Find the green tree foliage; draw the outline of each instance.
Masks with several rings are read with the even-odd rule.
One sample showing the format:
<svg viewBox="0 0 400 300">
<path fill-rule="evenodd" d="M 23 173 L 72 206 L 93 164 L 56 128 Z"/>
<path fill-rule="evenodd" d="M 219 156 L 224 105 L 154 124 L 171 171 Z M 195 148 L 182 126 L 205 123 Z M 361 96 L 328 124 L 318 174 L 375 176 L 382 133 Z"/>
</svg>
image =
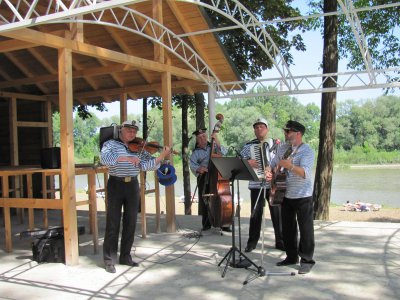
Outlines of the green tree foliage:
<svg viewBox="0 0 400 300">
<path fill-rule="evenodd" d="M 370 162 L 383 163 L 398 162 L 400 154 L 400 97 L 392 96 L 383 96 L 376 99 L 360 101 L 349 100 L 338 103 L 335 163 L 366 163 Z M 216 112 L 223 114 L 225 118 L 220 135 L 221 142 L 230 148 L 230 154 L 235 155 L 234 148 L 240 150 L 246 142 L 254 138 L 252 124 L 256 118 L 261 116 L 268 119 L 270 131 L 269 137 L 283 139 L 283 133 L 281 129 L 290 118 L 304 123 L 307 128 L 304 140 L 317 150 L 319 141 L 318 137 L 320 109 L 316 104 L 301 105 L 296 98 L 285 96 L 273 96 L 239 99 L 234 99 L 223 104 L 216 103 Z M 85 121 L 76 115 L 74 119 L 74 132 L 75 154 L 78 161 L 92 162 L 93 156 L 99 154 L 99 127 L 108 126 L 113 123 L 119 124 L 119 116 L 114 116 L 100 120 L 94 115 Z M 163 140 L 163 126 L 162 111 L 158 109 L 151 109 L 148 114 L 148 125 L 152 125 L 149 135 L 148 141 L 156 141 L 162 144 Z M 173 107 L 173 146 L 178 152 L 182 145 L 181 134 L 181 113 L 179 107 Z M 56 112 L 53 116 L 54 145 L 60 144 L 60 115 Z M 188 120 L 189 134 L 196 129 L 195 118 L 191 116 Z M 141 116 L 130 114 L 127 119 L 141 120 Z M 192 138 L 189 149 L 191 150 L 195 144 Z M 142 129 L 140 124 L 138 136 L 142 136 Z M 176 164 L 180 156 L 174 156 Z"/>
<path fill-rule="evenodd" d="M 393 67 L 400 65 L 400 37 L 399 33 L 400 17 L 400 11 L 399 7 L 389 8 L 358 12 L 358 17 L 366 37 L 374 67 L 378 69 Z M 362 57 L 365 54 L 358 50 L 357 42 L 352 31 L 348 29 L 349 25 L 343 14 L 340 18 L 339 35 L 339 50 L 340 56 L 349 59 L 348 66 L 351 69 L 365 69 Z M 355 8 L 359 8 L 399 2 L 388 0 L 384 1 L 380 0 L 353 0 L 353 4 Z"/>
<path fill-rule="evenodd" d="M 253 79 L 261 76 L 261 71 L 273 68 L 272 62 L 265 53 L 248 34 L 244 34 L 243 29 L 233 29 L 235 30 L 221 31 L 217 33 L 239 73 L 244 78 L 249 78 Z M 291 22 L 266 23 L 263 25 L 265 29 L 274 41 L 284 57 L 287 63 L 291 64 L 293 60 L 289 51 L 293 47 L 298 50 L 305 51 L 305 46 L 300 33 L 292 34 L 296 30 L 303 30 L 300 20 Z M 300 16 L 299 10 L 295 9 L 290 6 L 292 0 L 277 0 L 273 1 L 265 0 L 241 0 L 240 2 L 262 22 L 269 21 L 279 18 L 286 18 Z M 213 27 L 218 28 L 237 25 L 228 19 L 212 11 L 207 11 L 210 17 Z M 258 33 L 261 43 L 270 45 L 269 41 L 265 41 L 260 31 Z M 235 2 L 231 2 L 231 11 Z M 207 3 L 212 1 L 203 1 Z"/>
<path fill-rule="evenodd" d="M 400 65 L 400 36 L 399 32 L 400 28 L 400 10 L 398 6 L 392 7 L 361 11 L 357 12 L 357 15 L 364 33 L 372 61 L 373 67 L 377 69 L 383 69 L 398 66 Z M 361 52 L 359 48 L 353 32 L 344 14 L 338 16 L 339 23 L 338 30 L 338 42 L 339 58 L 348 60 L 347 67 L 354 70 L 365 70 L 365 66 L 363 58 L 365 53 Z M 387 0 L 351 0 L 356 9 L 394 3 L 399 1 Z M 320 13 L 322 5 L 320 0 L 311 0 L 309 2 L 313 13 Z M 322 27 L 322 19 L 311 19 L 308 23 L 309 28 L 317 29 Z"/>
<path fill-rule="evenodd" d="M 75 151 L 76 155 L 80 158 L 89 158 L 89 160 L 93 160 L 93 154 L 98 153 L 99 149 L 99 140 L 98 129 L 100 122 L 96 115 L 84 120 L 79 117 L 74 117 L 74 131 L 73 129 Z"/>
<path fill-rule="evenodd" d="M 383 96 L 375 100 L 370 100 L 357 103 L 351 100 L 339 103 L 338 108 L 339 113 L 337 120 L 338 127 L 337 138 L 337 148 L 346 150 L 350 150 L 354 147 L 374 148 L 383 151 L 395 151 L 400 149 L 400 104 L 399 97 L 391 96 Z"/>
</svg>

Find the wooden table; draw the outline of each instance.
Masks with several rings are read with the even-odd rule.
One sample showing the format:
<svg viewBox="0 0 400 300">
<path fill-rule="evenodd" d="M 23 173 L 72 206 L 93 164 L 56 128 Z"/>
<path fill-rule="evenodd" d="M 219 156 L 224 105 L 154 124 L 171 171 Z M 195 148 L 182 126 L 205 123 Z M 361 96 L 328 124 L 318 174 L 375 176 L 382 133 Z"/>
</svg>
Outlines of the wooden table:
<svg viewBox="0 0 400 300">
<path fill-rule="evenodd" d="M 5 248 L 7 252 L 12 252 L 12 234 L 10 210 L 11 207 L 18 208 L 28 208 L 29 227 L 30 231 L 34 229 L 34 208 L 44 209 L 44 227 L 47 228 L 47 209 L 63 209 L 62 196 L 60 192 L 60 198 L 55 198 L 53 189 L 48 189 L 46 176 L 58 176 L 61 183 L 61 169 L 45 169 L 35 166 L 17 166 L 15 167 L 0 167 L 1 188 L 0 207 L 3 207 L 4 213 L 5 235 Z M 76 165 L 75 170 L 76 175 L 88 175 L 88 200 L 77 201 L 76 206 L 89 205 L 89 218 L 90 232 L 93 236 L 94 253 L 98 252 L 98 236 L 97 213 L 97 199 L 96 194 L 97 190 L 96 181 L 96 174 L 100 173 L 104 173 L 104 190 L 106 191 L 108 168 L 103 166 L 96 167 L 92 165 Z M 10 197 L 9 182 L 9 177 L 16 177 L 18 176 L 26 176 L 26 185 L 27 197 Z M 32 175 L 38 173 L 42 174 L 42 198 L 33 198 Z M 48 198 L 49 194 L 52 197 Z"/>
</svg>

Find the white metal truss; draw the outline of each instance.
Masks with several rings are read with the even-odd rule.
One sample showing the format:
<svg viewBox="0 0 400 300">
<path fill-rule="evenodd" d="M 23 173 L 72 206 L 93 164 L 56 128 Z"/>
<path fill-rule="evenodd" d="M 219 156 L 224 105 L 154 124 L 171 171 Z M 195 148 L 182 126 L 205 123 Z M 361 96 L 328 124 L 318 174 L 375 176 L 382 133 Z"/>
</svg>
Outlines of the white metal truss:
<svg viewBox="0 0 400 300">
<path fill-rule="evenodd" d="M 372 84 L 376 83 L 376 79 L 373 66 L 371 57 L 368 48 L 367 42 L 365 38 L 361 24 L 359 20 L 356 12 L 355 12 L 353 3 L 348 0 L 343 1 L 345 2 L 344 4 L 342 0 L 338 0 L 338 3 L 345 14 L 347 19 L 348 20 L 354 34 L 357 43 L 361 52 L 362 57 L 364 61 L 365 67 L 369 77 L 371 85 Z"/>
<path fill-rule="evenodd" d="M 221 82 L 218 77 L 207 64 L 196 52 L 196 51 L 181 38 L 176 36 L 172 31 L 150 17 L 127 7 L 123 7 L 105 9 L 100 12 L 92 12 L 85 15 L 85 19 L 65 19 L 53 22 L 51 23 L 59 22 L 63 23 L 68 22 L 87 23 L 114 27 L 140 35 L 165 48 L 186 64 L 189 68 L 197 74 L 200 79 L 208 85 L 215 85 L 215 82 Z M 106 13 L 110 13 L 113 17 L 112 22 L 104 20 Z M 116 14 L 115 10 L 124 11 L 123 14 Z"/>
<path fill-rule="evenodd" d="M 25 1 L 19 1 L 18 5 L 13 5 L 7 0 L 6 3 L 15 14 L 9 21 L 4 16 L 0 16 L 1 20 L 7 20 L 10 26 L 4 25 L 0 26 L 0 31 L 12 30 L 45 23 L 64 23 L 68 22 L 91 23 L 101 25 L 112 26 L 138 34 L 165 48 L 185 63 L 191 70 L 195 72 L 202 81 L 209 85 L 214 86 L 216 82 L 220 82 L 217 76 L 207 64 L 181 37 L 177 37 L 173 32 L 155 20 L 128 7 L 123 6 L 123 4 L 131 4 L 138 1 L 91 1 L 87 0 L 77 1 L 72 1 L 69 7 L 66 7 L 61 0 L 49 1 L 46 11 L 46 15 L 40 17 L 40 13 L 37 9 L 38 1 L 32 2 L 25 15 L 21 15 L 22 7 L 30 4 Z M 112 22 L 103 20 L 108 12 L 113 17 Z M 124 11 L 122 15 L 115 10 Z M 76 17 L 85 15 L 85 19 Z M 6 26 L 4 30 L 2 30 L 2 26 Z"/>
<path fill-rule="evenodd" d="M 0 32 L 55 22 L 83 22 L 75 17 L 90 14 L 92 18 L 91 22 L 117 27 L 135 32 L 144 36 L 166 48 L 188 64 L 208 85 L 217 87 L 216 98 L 236 97 L 240 94 L 242 98 L 251 94 L 260 87 L 264 87 L 269 83 L 273 83 L 272 86 L 279 86 L 279 90 L 275 92 L 269 91 L 266 95 L 273 93 L 284 94 L 294 94 L 315 93 L 374 88 L 394 88 L 399 86 L 399 80 L 388 81 L 388 73 L 392 74 L 390 78 L 398 78 L 400 68 L 381 70 L 375 70 L 373 66 L 361 25 L 357 16 L 358 11 L 374 9 L 374 7 L 355 9 L 350 0 L 338 0 L 339 4 L 351 26 L 365 63 L 366 71 L 358 71 L 332 74 L 293 76 L 287 64 L 273 40 L 264 28 L 265 23 L 280 22 L 291 20 L 278 20 L 267 22 L 261 22 L 237 0 L 212 0 L 209 4 L 196 0 L 175 0 L 178 1 L 192 3 L 214 11 L 236 24 L 228 29 L 240 28 L 247 34 L 262 48 L 274 65 L 279 74 L 279 78 L 241 81 L 237 82 L 220 82 L 207 66 L 187 44 L 182 41 L 183 35 L 179 36 L 170 31 L 157 22 L 146 16 L 140 15 L 141 18 L 146 17 L 145 25 L 133 27 L 123 26 L 127 18 L 133 19 L 141 14 L 124 6 L 149 0 L 69 0 L 49 0 L 45 11 L 36 9 L 40 0 L 19 0 L 15 1 L 5 0 L 0 1 Z M 124 19 L 116 19 L 114 24 L 103 22 L 101 19 L 105 11 L 113 13 L 113 9 L 125 9 Z M 337 88 L 322 89 L 322 81 L 339 76 Z M 386 5 L 380 5 L 377 9 L 400 6 L 399 2 Z M 152 29 L 153 35 L 145 34 L 144 30 L 146 26 Z M 247 87 L 253 90 L 249 93 L 242 89 Z M 216 30 L 211 29 L 200 33 L 212 32 Z M 234 85 L 229 91 L 224 87 Z M 1 12 L 9 10 L 7 16 Z M 299 19 L 305 19 L 311 16 L 303 16 Z M 342 12 L 332 12 L 332 14 L 339 14 Z M 44 1 L 40 1 L 42 8 Z M 193 35 L 197 33 L 190 33 L 186 35 Z M 239 92 L 234 88 L 241 88 Z M 164 42 L 160 41 L 164 36 Z M 159 35 L 154 33 L 160 31 Z"/>
<path fill-rule="evenodd" d="M 4 2 L 15 15 L 9 19 L 0 15 L 0 19 L 6 24 L 0 26 L 0 32 L 8 30 L 13 30 L 26 27 L 68 19 L 81 15 L 85 15 L 107 10 L 112 10 L 127 5 L 147 1 L 145 0 L 134 0 L 97 1 L 91 0 L 72 1 L 68 7 L 62 0 L 49 1 L 45 15 L 37 10 L 38 1 L 34 1 L 30 3 L 25 0 L 19 0 L 14 6 L 10 1 L 6 0 Z M 263 49 L 281 76 L 284 84 L 289 87 L 297 84 L 292 80 L 290 69 L 273 40 L 255 16 L 249 11 L 237 0 L 211 1 L 211 5 L 200 1 L 186 0 L 177 0 L 183 2 L 188 2 L 202 6 L 212 10 L 224 16 L 236 24 L 252 37 L 255 42 Z M 214 76 L 213 82 L 221 87 L 224 85 Z M 158 26 L 163 26 L 148 17 L 149 22 Z M 208 80 L 204 81 L 209 85 L 213 83 Z M 154 41 L 159 41 L 157 38 L 151 37 Z M 27 11 L 23 16 L 21 11 Z M 180 39 L 175 34 L 174 38 Z M 163 34 L 166 32 L 163 27 Z M 139 31 L 143 35 L 143 31 Z M 170 49 L 174 50 L 174 46 Z M 198 72 L 197 68 L 194 69 Z"/>
<path fill-rule="evenodd" d="M 283 95 L 293 95 L 330 92 L 359 90 L 381 88 L 400 88 L 400 76 L 398 75 L 400 68 L 387 68 L 389 69 L 374 70 L 377 83 L 371 84 L 368 71 L 357 71 L 310 75 L 302 76 L 294 76 L 293 78 L 298 84 L 298 88 L 286 90 L 282 88 L 282 82 L 281 78 L 273 78 L 252 80 L 231 82 L 224 82 L 225 86 L 231 86 L 230 90 L 226 91 L 218 88 L 215 98 L 240 98 Z M 323 83 L 329 79 L 336 81 L 337 87 L 324 88 Z M 241 89 L 244 85 L 248 86 L 246 90 Z"/>
</svg>

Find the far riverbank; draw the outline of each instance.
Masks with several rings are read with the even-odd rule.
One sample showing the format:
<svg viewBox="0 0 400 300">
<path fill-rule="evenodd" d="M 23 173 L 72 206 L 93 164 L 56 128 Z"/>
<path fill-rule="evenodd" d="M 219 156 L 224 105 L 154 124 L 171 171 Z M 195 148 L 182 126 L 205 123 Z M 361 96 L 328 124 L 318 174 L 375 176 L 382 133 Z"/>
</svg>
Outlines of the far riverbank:
<svg viewBox="0 0 400 300">
<path fill-rule="evenodd" d="M 329 209 L 329 221 L 353 221 L 376 222 L 387 222 L 400 223 L 400 208 L 382 208 L 377 211 L 358 212 L 352 211 L 345 211 L 344 206 L 336 206 L 332 205 Z M 146 198 L 146 214 L 155 214 L 155 197 L 147 195 Z M 250 217 L 250 203 L 247 201 L 242 201 L 240 208 L 240 216 L 246 218 Z M 176 215 L 185 215 L 184 204 L 177 197 L 175 204 L 175 209 Z M 97 203 L 98 211 L 105 211 L 104 199 L 99 196 Z M 166 206 L 164 197 L 161 197 L 160 202 L 160 210 L 164 215 L 166 212 Z M 198 205 L 195 201 L 192 205 L 192 215 L 197 215 Z M 78 193 L 77 195 L 78 199 L 85 199 L 86 195 L 85 193 Z M 267 208 L 265 214 L 267 219 L 270 219 L 269 211 Z M 87 206 L 83 206 L 78 208 L 87 210 Z"/>
</svg>

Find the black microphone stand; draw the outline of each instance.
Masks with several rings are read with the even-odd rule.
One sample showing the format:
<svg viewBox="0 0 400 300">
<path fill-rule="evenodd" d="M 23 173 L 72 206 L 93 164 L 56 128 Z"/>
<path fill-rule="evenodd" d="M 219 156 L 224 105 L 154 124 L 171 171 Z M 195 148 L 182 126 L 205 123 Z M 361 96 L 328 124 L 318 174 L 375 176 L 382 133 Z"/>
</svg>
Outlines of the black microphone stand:
<svg viewBox="0 0 400 300">
<path fill-rule="evenodd" d="M 234 193 L 235 195 L 234 184 L 234 180 L 254 180 L 257 176 L 249 165 L 247 161 L 239 157 L 222 157 L 218 158 L 211 158 L 212 162 L 224 178 L 229 178 L 231 188 L 232 202 L 232 208 L 234 208 Z M 263 276 L 266 273 L 262 266 L 257 265 L 235 246 L 235 216 L 234 209 L 232 209 L 232 245 L 230 249 L 219 263 L 218 268 L 226 261 L 224 269 L 221 276 L 224 277 L 227 271 L 229 265 L 235 268 L 246 268 L 252 265 L 255 267 L 259 276 Z M 238 262 L 236 259 L 236 254 L 238 254 Z"/>
<path fill-rule="evenodd" d="M 240 250 L 236 247 L 235 242 L 235 223 L 234 219 L 235 217 L 232 209 L 232 245 L 230 249 L 226 254 L 223 259 L 219 262 L 218 267 L 220 267 L 222 263 L 226 260 L 225 266 L 221 276 L 224 277 L 227 271 L 228 265 L 235 268 L 246 268 L 252 265 L 257 268 L 257 273 L 261 276 L 265 275 L 265 271 L 262 266 L 257 265 Z M 232 199 L 232 207 L 234 207 L 234 182 L 236 175 L 232 170 L 232 175 L 230 179 L 232 193 L 231 191 Z M 235 256 L 236 252 L 238 255 L 238 262 Z M 240 229 L 239 232 L 240 235 Z"/>
</svg>

